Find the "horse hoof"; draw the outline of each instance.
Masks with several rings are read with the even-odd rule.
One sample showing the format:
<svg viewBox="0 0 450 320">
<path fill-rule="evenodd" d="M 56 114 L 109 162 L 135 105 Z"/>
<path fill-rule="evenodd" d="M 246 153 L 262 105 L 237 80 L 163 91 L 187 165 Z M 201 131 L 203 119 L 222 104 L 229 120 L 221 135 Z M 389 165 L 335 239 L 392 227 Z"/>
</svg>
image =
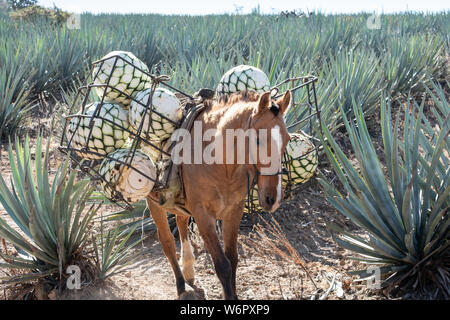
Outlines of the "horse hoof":
<svg viewBox="0 0 450 320">
<path fill-rule="evenodd" d="M 179 295 L 179 300 L 198 300 L 198 299 L 194 291 L 189 290 L 184 292 Z"/>
</svg>

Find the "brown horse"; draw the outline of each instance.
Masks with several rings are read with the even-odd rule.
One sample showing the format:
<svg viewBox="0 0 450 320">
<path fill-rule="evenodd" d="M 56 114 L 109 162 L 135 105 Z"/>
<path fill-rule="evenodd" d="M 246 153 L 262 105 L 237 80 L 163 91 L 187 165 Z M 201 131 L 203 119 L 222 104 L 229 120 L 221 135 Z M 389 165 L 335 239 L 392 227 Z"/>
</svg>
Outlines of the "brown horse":
<svg viewBox="0 0 450 320">
<path fill-rule="evenodd" d="M 266 210 L 272 212 L 277 209 L 282 198 L 281 181 L 281 156 L 285 150 L 289 137 L 283 117 L 290 105 L 291 95 L 288 90 L 279 100 L 273 101 L 270 92 L 259 94 L 252 92 L 237 93 L 214 100 L 204 101 L 205 109 L 197 118 L 201 126 L 194 125 L 190 132 L 192 137 L 199 133 L 202 138 L 209 129 L 216 129 L 215 139 L 226 136 L 228 132 L 234 132 L 266 129 L 267 135 L 247 136 L 244 144 L 239 145 L 237 136 L 233 136 L 233 144 L 223 138 L 223 153 L 215 156 L 225 161 L 214 163 L 182 163 L 179 167 L 182 177 L 185 202 L 181 211 L 177 207 L 169 210 L 175 214 L 181 242 L 181 269 L 176 257 L 176 248 L 174 238 L 170 230 L 165 209 L 158 204 L 158 193 L 152 193 L 146 200 L 158 231 L 158 236 L 164 252 L 172 267 L 175 275 L 177 290 L 180 300 L 189 296 L 185 287 L 185 281 L 193 286 L 194 276 L 194 260 L 188 234 L 188 223 L 190 215 L 194 218 L 206 247 L 212 258 L 217 275 L 223 287 L 224 299 L 237 299 L 236 288 L 236 270 L 238 262 L 237 238 L 249 182 L 256 180 L 260 205 Z M 216 230 L 216 220 L 222 220 L 224 249 L 222 249 Z M 252 159 L 262 146 L 266 149 L 266 157 L 258 156 L 256 161 Z M 245 154 L 245 163 L 240 163 L 237 158 Z M 202 141 L 202 148 L 207 148 L 207 141 Z M 188 151 L 195 152 L 193 143 Z M 268 159 L 279 159 L 270 164 Z"/>
</svg>

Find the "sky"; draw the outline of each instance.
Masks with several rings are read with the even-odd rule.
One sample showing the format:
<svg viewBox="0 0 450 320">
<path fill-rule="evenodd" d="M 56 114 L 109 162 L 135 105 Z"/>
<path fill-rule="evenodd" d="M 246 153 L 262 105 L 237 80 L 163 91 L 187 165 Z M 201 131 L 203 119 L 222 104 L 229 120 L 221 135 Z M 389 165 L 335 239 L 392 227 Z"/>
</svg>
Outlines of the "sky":
<svg viewBox="0 0 450 320">
<path fill-rule="evenodd" d="M 234 13 L 238 11 L 241 13 L 249 13 L 259 5 L 261 13 L 277 13 L 284 10 L 319 11 L 326 13 L 353 13 L 362 11 L 380 13 L 386 13 L 399 12 L 408 10 L 410 11 L 433 12 L 445 10 L 450 10 L 450 1 L 438 0 L 412 0 L 408 1 L 394 0 L 374 0 L 370 1 L 358 0 L 310 0 L 306 1 L 300 0 L 207 0 L 89 0 L 38 0 L 38 3 L 43 6 L 50 7 L 54 4 L 58 7 L 67 11 L 78 13 L 86 12 L 99 13 L 105 12 L 112 13 L 147 13 L 199 15 L 208 14 Z"/>
</svg>

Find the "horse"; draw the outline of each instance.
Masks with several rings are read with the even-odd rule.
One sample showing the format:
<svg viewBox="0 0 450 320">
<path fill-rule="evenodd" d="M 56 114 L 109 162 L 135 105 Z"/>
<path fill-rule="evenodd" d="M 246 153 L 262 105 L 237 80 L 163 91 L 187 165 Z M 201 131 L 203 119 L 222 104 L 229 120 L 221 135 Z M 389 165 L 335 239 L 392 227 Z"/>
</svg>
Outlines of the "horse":
<svg viewBox="0 0 450 320">
<path fill-rule="evenodd" d="M 273 212 L 279 207 L 283 194 L 281 184 L 281 158 L 290 139 L 283 116 L 287 113 L 291 100 L 291 94 L 288 89 L 278 101 L 271 97 L 271 92 L 259 93 L 251 91 L 240 92 L 204 101 L 204 110 L 198 115 L 196 120 L 201 126 L 194 125 L 190 131 L 191 137 L 199 133 L 202 137 L 210 128 L 216 131 L 215 137 L 225 136 L 227 132 L 252 129 L 256 131 L 261 130 L 268 132 L 265 136 L 247 135 L 244 146 L 236 147 L 237 136 L 233 140 L 233 144 L 223 140 L 223 154 L 218 156 L 225 160 L 228 154 L 233 151 L 234 161 L 225 161 L 214 163 L 181 163 L 179 167 L 185 200 L 183 210 L 175 207 L 169 211 L 175 214 L 181 243 L 181 255 L 180 264 L 177 260 L 175 240 L 170 230 L 167 218 L 167 209 L 159 205 L 157 192 L 152 192 L 147 198 L 147 204 L 157 229 L 158 237 L 164 253 L 171 265 L 176 279 L 176 286 L 179 299 L 191 299 L 193 290 L 186 290 L 186 283 L 194 288 L 194 257 L 190 243 L 188 225 L 190 216 L 194 219 L 207 250 L 212 258 L 215 270 L 223 288 L 223 298 L 227 300 L 239 299 L 236 292 L 236 271 L 238 263 L 237 237 L 250 181 L 254 181 L 258 187 L 258 196 L 261 207 L 266 211 Z M 222 249 L 216 230 L 216 220 L 222 220 L 222 230 L 224 249 Z M 266 158 L 258 157 L 252 161 L 252 156 L 262 147 L 266 148 Z M 245 152 L 245 163 L 239 163 L 236 159 Z M 278 155 L 276 163 L 268 163 L 274 153 Z M 207 141 L 202 141 L 202 148 L 207 148 Z M 192 142 L 189 151 L 195 152 Z"/>
</svg>

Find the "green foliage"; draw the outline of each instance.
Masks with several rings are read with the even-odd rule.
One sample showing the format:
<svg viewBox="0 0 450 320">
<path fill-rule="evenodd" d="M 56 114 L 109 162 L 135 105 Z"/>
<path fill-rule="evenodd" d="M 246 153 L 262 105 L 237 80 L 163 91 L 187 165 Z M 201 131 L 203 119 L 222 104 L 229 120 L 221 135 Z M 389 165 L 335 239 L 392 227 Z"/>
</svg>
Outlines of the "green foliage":
<svg viewBox="0 0 450 320">
<path fill-rule="evenodd" d="M 311 74 L 319 76 L 317 91 L 319 105 L 325 110 L 323 114 L 330 128 L 342 125 L 342 118 L 337 110 L 342 104 L 350 117 L 352 113 L 352 98 L 358 99 L 367 115 L 378 109 L 380 92 L 385 88 L 394 97 L 411 93 L 417 96 L 425 92 L 425 87 L 419 83 L 427 79 L 440 80 L 449 76 L 444 65 L 445 56 L 449 54 L 448 40 L 450 13 L 443 12 L 434 14 L 408 13 L 382 16 L 380 30 L 370 30 L 367 26 L 368 14 L 336 15 L 324 15 L 319 13 L 306 17 L 291 19 L 282 19 L 269 15 L 256 15 L 164 16 L 156 15 L 82 14 L 80 29 L 70 30 L 64 23 L 50 27 L 51 23 L 46 17 L 36 17 L 31 28 L 29 23 L 18 21 L 12 24 L 10 16 L 0 15 L 0 54 L 8 46 L 12 52 L 19 52 L 11 62 L 25 67 L 23 78 L 23 89 L 33 95 L 49 92 L 54 95 L 62 89 L 66 90 L 74 82 L 84 81 L 91 63 L 113 50 L 131 51 L 144 62 L 156 74 L 166 73 L 172 77 L 171 84 L 191 94 L 203 87 L 215 88 L 224 72 L 239 64 L 249 64 L 259 67 L 267 73 L 272 86 L 289 77 Z M 291 113 L 292 122 L 296 113 Z"/>
<path fill-rule="evenodd" d="M 142 241 L 141 237 L 130 239 L 136 230 L 138 226 L 137 224 L 130 228 L 123 229 L 120 225 L 107 231 L 103 230 L 103 221 L 101 227 L 101 232 L 98 238 L 93 241 L 98 278 L 103 280 L 123 271 L 130 264 L 134 262 L 144 254 L 146 250 L 139 250 L 131 251 Z"/>
<path fill-rule="evenodd" d="M 323 110 L 322 115 L 324 123 L 333 130 L 342 125 L 343 118 L 338 109 L 342 109 L 347 117 L 354 117 L 353 112 L 353 101 L 356 100 L 362 108 L 365 116 L 369 116 L 377 110 L 377 104 L 381 96 L 381 92 L 384 88 L 381 73 L 378 67 L 379 61 L 373 52 L 362 50 L 352 50 L 348 52 L 342 51 L 325 66 L 323 71 L 324 75 L 318 85 L 319 89 L 319 94 L 322 99 L 320 106 Z M 327 96 L 320 91 L 329 87 L 337 89 L 337 96 L 336 100 L 328 100 Z"/>
<path fill-rule="evenodd" d="M 403 110 L 404 126 L 403 138 L 399 136 L 400 112 L 392 126 L 390 101 L 381 100 L 381 120 L 385 162 L 387 174 L 386 178 L 370 137 L 360 105 L 354 101 L 353 105 L 356 116 L 356 123 L 348 119 L 342 107 L 341 112 L 359 167 L 359 172 L 333 139 L 328 129 L 324 126 L 324 136 L 327 140 L 325 151 L 337 175 L 347 194 L 342 194 L 323 177 L 319 180 L 325 190 L 328 201 L 341 213 L 350 219 L 368 233 L 368 238 L 362 238 L 346 232 L 334 224 L 330 224 L 331 228 L 337 232 L 336 241 L 345 248 L 360 254 L 356 259 L 368 264 L 380 265 L 382 275 L 386 277 L 385 285 L 392 284 L 412 285 L 416 288 L 428 289 L 429 285 L 433 284 L 434 292 L 438 287 L 441 296 L 449 298 L 450 294 L 448 290 L 450 284 L 448 256 L 450 241 L 450 165 L 448 157 L 450 153 L 450 107 L 442 88 L 433 83 L 433 91 L 427 88 L 427 92 L 434 102 L 433 114 L 438 124 L 434 128 L 424 114 L 424 102 L 420 105 L 410 99 Z M 363 270 L 355 273 L 368 277 L 367 271 Z"/>
<path fill-rule="evenodd" d="M 65 23 L 71 14 L 55 7 L 52 9 L 42 7 L 34 4 L 30 4 L 16 8 L 10 14 L 11 19 L 15 20 L 19 20 L 29 22 L 34 22 L 38 21 L 43 20 L 53 25 L 61 25 Z M 27 0 L 20 2 L 28 2 Z M 29 1 L 30 2 L 34 1 Z"/>
<path fill-rule="evenodd" d="M 347 117 L 354 117 L 352 103 L 353 99 L 359 102 L 366 117 L 374 113 L 377 109 L 382 90 L 384 87 L 381 71 L 379 68 L 379 60 L 373 52 L 365 50 L 361 50 L 356 49 L 348 52 L 342 51 L 338 53 L 322 66 L 320 74 L 318 74 L 319 80 L 316 86 L 316 90 L 317 102 L 321 109 L 321 116 L 322 122 L 326 124 L 332 132 L 343 125 L 343 118 L 339 111 L 341 107 L 344 110 Z M 306 90 L 300 90 L 296 95 L 297 105 L 289 109 L 286 121 L 288 125 L 294 123 L 300 119 L 304 118 L 308 109 L 308 94 Z M 314 69 L 307 62 L 300 68 L 308 73 L 314 74 Z M 317 132 L 320 126 L 318 122 L 314 117 L 315 124 L 313 127 Z M 318 131 L 315 135 L 319 135 Z"/>
<path fill-rule="evenodd" d="M 382 56 L 381 68 L 383 71 L 389 94 L 394 97 L 404 94 L 406 96 L 410 93 L 424 92 L 425 81 L 430 78 L 438 79 L 442 73 L 442 69 L 444 64 L 443 59 L 444 56 L 442 43 L 440 39 L 433 36 L 426 38 L 415 36 L 409 37 L 397 37 L 389 38 L 386 44 L 386 51 Z"/>
<path fill-rule="evenodd" d="M 12 48 L 8 45 L 0 50 L 0 135 L 0 141 L 4 138 L 12 134 L 23 125 L 29 114 L 32 105 L 29 100 L 29 91 L 27 91 L 27 82 L 23 80 L 27 75 L 27 70 L 25 66 L 18 63 L 18 53 L 14 53 Z"/>
<path fill-rule="evenodd" d="M 447 124 L 448 104 L 443 91 L 433 83 L 448 77 L 444 60 L 449 54 L 450 12 L 433 14 L 409 13 L 382 16 L 380 30 L 367 29 L 368 14 L 326 15 L 320 13 L 295 19 L 279 19 L 275 16 L 254 14 L 250 15 L 176 16 L 148 15 L 82 14 L 80 29 L 71 30 L 66 27 L 67 14 L 58 10 L 32 6 L 8 15 L 0 12 L 0 137 L 10 135 L 24 124 L 35 96 L 48 93 L 66 104 L 73 102 L 76 90 L 88 75 L 87 71 L 93 62 L 113 50 L 131 51 L 148 65 L 153 73 L 171 75 L 171 84 L 191 94 L 203 87 L 215 88 L 223 73 L 237 64 L 249 64 L 263 69 L 268 75 L 272 86 L 291 76 L 318 75 L 317 97 L 328 137 L 335 153 L 326 150 L 350 196 L 345 198 L 325 183 L 329 199 L 359 224 L 371 232 L 371 238 L 364 250 L 375 256 L 372 261 L 386 264 L 390 273 L 400 268 L 404 274 L 429 253 L 433 258 L 439 254 L 433 251 L 443 247 L 441 235 L 445 216 L 435 206 L 446 204 L 439 183 L 448 183 L 448 162 L 438 150 L 448 150 L 448 140 L 433 130 L 434 126 L 423 116 L 419 119 L 405 115 L 407 129 L 403 139 L 397 138 L 397 127 L 391 128 L 388 123 L 389 108 L 380 96 L 384 89 L 394 98 L 411 93 L 414 97 L 426 94 L 434 100 L 433 115 L 443 132 Z M 14 166 L 13 191 L 7 191 L 5 181 L 0 194 L 9 205 L 9 211 L 25 231 L 17 235 L 2 223 L 2 231 L 21 246 L 15 245 L 33 259 L 16 260 L 31 270 L 46 273 L 60 267 L 60 255 L 53 250 L 62 241 L 58 239 L 62 221 L 53 222 L 55 211 L 43 211 L 43 190 L 48 187 L 46 161 L 36 158 L 42 172 L 35 178 L 44 188 L 31 188 L 34 173 L 27 171 L 30 166 L 25 156 L 27 143 Z M 133 239 L 120 244 L 139 223 L 155 228 L 150 217 L 143 221 L 131 222 L 104 233 L 96 244 L 98 270 L 106 277 L 122 261 L 128 261 L 121 253 Z M 381 102 L 389 176 L 387 180 L 382 177 L 376 155 L 368 139 L 363 118 L 377 111 Z M 346 125 L 364 171 L 357 173 L 336 146 L 331 136 L 333 129 Z M 59 192 L 68 194 L 85 183 L 63 179 L 63 175 L 73 176 L 64 163 L 47 195 L 58 196 L 59 201 L 69 203 L 73 197 L 63 199 Z M 295 123 L 305 112 L 306 92 L 298 92 L 296 97 L 300 103 L 289 110 L 287 124 Z M 136 210 L 114 214 L 111 218 L 139 216 L 146 207 L 141 202 Z M 411 217 L 402 213 L 407 201 L 414 210 Z M 410 102 L 408 106 L 420 114 L 421 107 Z M 47 218 L 30 220 L 30 212 Z M 78 216 L 77 205 L 67 216 Z M 34 191 L 28 194 L 22 189 L 25 184 Z M 419 227 L 408 225 L 411 221 L 416 222 L 418 216 Z M 357 128 L 353 126 L 352 117 L 357 117 Z M 380 184 L 379 190 L 369 188 Z M 71 259 L 65 253 L 65 261 Z M 434 213 L 431 217 L 423 212 Z"/>
<path fill-rule="evenodd" d="M 33 6 L 37 4 L 37 0 L 7 0 L 8 5 L 11 9 L 15 10 L 22 9 L 28 7 Z"/>
<path fill-rule="evenodd" d="M 26 273 L 5 279 L 10 282 L 24 282 L 58 273 L 74 260 L 87 243 L 89 236 L 91 221 L 97 211 L 92 207 L 85 212 L 87 200 L 94 189 L 88 186 L 89 180 L 76 181 L 76 170 L 69 170 L 69 156 L 58 167 L 54 179 L 50 183 L 49 174 L 49 142 L 45 150 L 42 150 L 42 138 L 39 134 L 35 147 L 34 166 L 32 162 L 32 151 L 28 137 L 23 144 L 16 138 L 14 151 L 11 143 L 9 147 L 9 158 L 11 162 L 11 190 L 7 185 L 4 178 L 0 175 L 0 201 L 9 217 L 14 222 L 15 226 L 0 218 L 0 236 L 15 247 L 19 255 L 0 254 L 0 268 L 25 269 Z"/>
</svg>

